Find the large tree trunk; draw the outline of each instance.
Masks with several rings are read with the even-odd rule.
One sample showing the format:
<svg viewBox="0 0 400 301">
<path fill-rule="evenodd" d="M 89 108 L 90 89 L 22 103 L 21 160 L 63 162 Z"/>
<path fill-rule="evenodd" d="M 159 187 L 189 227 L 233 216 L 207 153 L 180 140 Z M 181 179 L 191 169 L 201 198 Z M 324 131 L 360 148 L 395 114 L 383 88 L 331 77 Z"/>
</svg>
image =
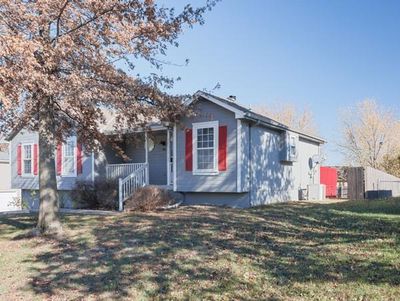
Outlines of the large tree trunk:
<svg viewBox="0 0 400 301">
<path fill-rule="evenodd" d="M 59 211 L 59 207 L 57 185 L 55 165 L 55 136 L 53 106 L 50 99 L 47 99 L 41 103 L 39 114 L 39 188 L 40 202 L 38 222 L 37 228 L 43 233 L 59 234 L 61 231 L 61 225 L 58 213 Z"/>
</svg>

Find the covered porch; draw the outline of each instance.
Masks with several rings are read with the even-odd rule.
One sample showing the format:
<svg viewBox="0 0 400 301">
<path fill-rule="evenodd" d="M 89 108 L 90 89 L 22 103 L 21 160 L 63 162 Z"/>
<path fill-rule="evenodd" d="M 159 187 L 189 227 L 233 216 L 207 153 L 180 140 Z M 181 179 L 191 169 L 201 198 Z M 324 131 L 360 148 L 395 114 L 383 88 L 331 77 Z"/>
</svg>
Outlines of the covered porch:
<svg viewBox="0 0 400 301">
<path fill-rule="evenodd" d="M 105 148 L 105 154 L 107 162 L 106 169 L 106 176 L 107 180 L 114 180 L 118 183 L 119 191 L 119 209 L 123 211 L 123 204 L 126 199 L 134 193 L 137 188 L 149 185 L 153 185 L 162 186 L 166 188 L 172 189 L 173 185 L 173 132 L 171 128 L 165 126 L 161 126 L 149 131 L 142 131 L 125 134 L 118 144 L 124 151 L 128 158 L 126 161 L 110 146 Z"/>
</svg>

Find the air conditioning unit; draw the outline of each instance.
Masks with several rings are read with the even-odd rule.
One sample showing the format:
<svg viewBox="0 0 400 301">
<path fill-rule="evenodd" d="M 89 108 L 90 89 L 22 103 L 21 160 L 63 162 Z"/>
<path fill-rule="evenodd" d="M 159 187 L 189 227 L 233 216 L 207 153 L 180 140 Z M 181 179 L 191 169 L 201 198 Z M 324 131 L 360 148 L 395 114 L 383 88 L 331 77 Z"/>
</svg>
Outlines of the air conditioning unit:
<svg viewBox="0 0 400 301">
<path fill-rule="evenodd" d="M 281 136 L 281 161 L 284 162 L 296 162 L 298 157 L 298 144 L 299 138 L 297 134 L 289 132 L 290 131 L 285 131 Z"/>
</svg>

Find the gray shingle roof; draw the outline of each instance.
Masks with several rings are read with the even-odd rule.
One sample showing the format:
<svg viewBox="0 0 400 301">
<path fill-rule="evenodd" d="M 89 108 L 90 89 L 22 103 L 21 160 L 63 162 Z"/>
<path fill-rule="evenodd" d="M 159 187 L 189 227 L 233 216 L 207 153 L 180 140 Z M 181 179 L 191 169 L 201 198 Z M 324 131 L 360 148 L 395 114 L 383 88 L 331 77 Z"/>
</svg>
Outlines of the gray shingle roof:
<svg viewBox="0 0 400 301">
<path fill-rule="evenodd" d="M 315 141 L 319 143 L 324 143 L 326 142 L 323 138 L 291 128 L 286 125 L 281 123 L 266 116 L 256 113 L 245 107 L 237 103 L 230 100 L 213 95 L 202 91 L 198 91 L 192 101 L 195 101 L 199 96 L 209 100 L 215 99 L 221 102 L 235 110 L 242 112 L 243 118 L 251 120 L 258 121 L 270 127 L 283 131 L 288 130 L 292 132 L 296 133 L 305 138 Z"/>
</svg>

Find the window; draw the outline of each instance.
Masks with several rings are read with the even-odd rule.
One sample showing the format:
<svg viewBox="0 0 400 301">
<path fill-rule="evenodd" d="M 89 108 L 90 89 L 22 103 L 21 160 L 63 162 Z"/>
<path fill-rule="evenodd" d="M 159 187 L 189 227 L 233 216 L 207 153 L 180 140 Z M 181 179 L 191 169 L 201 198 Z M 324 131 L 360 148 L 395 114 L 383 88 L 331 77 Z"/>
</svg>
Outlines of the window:
<svg viewBox="0 0 400 301">
<path fill-rule="evenodd" d="M 218 125 L 218 120 L 213 122 L 209 122 L 197 123 L 193 124 L 193 142 L 194 174 L 205 174 L 209 175 L 218 173 L 217 157 Z"/>
<path fill-rule="evenodd" d="M 292 136 L 290 138 L 290 156 L 292 157 L 296 157 L 296 137 Z"/>
<path fill-rule="evenodd" d="M 25 176 L 32 176 L 33 174 L 33 144 L 23 144 L 22 147 L 22 164 L 23 162 L 22 174 Z"/>
<path fill-rule="evenodd" d="M 65 176 L 76 176 L 76 155 L 75 151 L 76 147 L 76 139 L 72 138 L 68 140 L 63 144 L 62 155 L 62 175 Z"/>
</svg>

